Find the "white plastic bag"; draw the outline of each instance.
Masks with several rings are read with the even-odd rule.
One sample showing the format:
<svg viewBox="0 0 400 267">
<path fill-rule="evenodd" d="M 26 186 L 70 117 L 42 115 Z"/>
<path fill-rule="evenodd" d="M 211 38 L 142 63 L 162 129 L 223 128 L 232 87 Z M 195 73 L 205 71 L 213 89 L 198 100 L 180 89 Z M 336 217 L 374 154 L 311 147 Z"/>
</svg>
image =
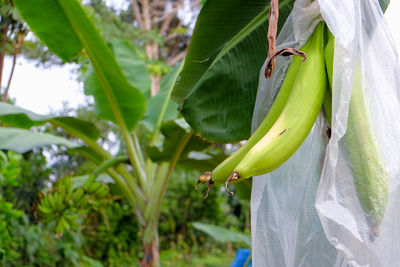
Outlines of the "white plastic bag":
<svg viewBox="0 0 400 267">
<path fill-rule="evenodd" d="M 301 48 L 319 21 L 324 20 L 336 39 L 332 90 L 333 94 L 332 123 L 331 140 L 326 137 L 326 124 L 321 113 L 309 136 L 299 150 L 283 165 L 272 173 L 253 178 L 253 187 L 251 204 L 253 261 L 254 266 L 390 266 L 400 266 L 400 207 L 395 203 L 400 203 L 400 157 L 397 152 L 400 151 L 400 121 L 397 117 L 400 112 L 400 73 L 397 55 L 390 33 L 377 0 L 297 0 L 292 12 L 277 39 L 277 48 L 290 47 Z M 376 141 L 383 155 L 386 171 L 388 175 L 389 199 L 383 222 L 379 226 L 379 234 L 373 238 L 355 189 L 352 175 L 348 167 L 345 156 L 346 148 L 342 140 L 346 133 L 349 103 L 352 88 L 355 64 L 362 73 L 364 97 L 376 134 Z M 260 73 L 259 89 L 253 117 L 253 131 L 265 116 L 282 81 L 291 58 L 279 57 L 273 77 L 267 80 L 263 77 L 264 67 Z"/>
</svg>

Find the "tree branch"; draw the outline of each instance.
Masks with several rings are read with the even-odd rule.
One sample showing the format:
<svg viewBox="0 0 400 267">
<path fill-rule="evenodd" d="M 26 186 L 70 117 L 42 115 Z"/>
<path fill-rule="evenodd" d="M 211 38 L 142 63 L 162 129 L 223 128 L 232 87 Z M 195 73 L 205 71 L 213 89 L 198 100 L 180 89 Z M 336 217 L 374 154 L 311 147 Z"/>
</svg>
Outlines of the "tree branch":
<svg viewBox="0 0 400 267">
<path fill-rule="evenodd" d="M 2 73 L 4 66 L 4 58 L 6 53 L 7 37 L 8 30 L 9 26 L 9 24 L 5 24 L 1 29 L 0 37 L 1 41 L 0 61 L 0 89 L 1 91 L 2 79 Z"/>
<path fill-rule="evenodd" d="M 141 12 L 138 4 L 136 0 L 132 0 L 132 13 L 138 23 L 138 24 L 140 28 L 144 28 L 144 24 Z"/>
<path fill-rule="evenodd" d="M 170 11 L 162 24 L 162 25 L 160 29 L 160 34 L 163 35 L 164 35 L 169 28 L 172 21 L 178 11 L 180 7 L 180 5 L 174 8 L 174 9 Z"/>
<path fill-rule="evenodd" d="M 174 57 L 169 60 L 168 60 L 167 64 L 171 66 L 175 65 L 177 63 L 186 56 L 187 50 L 186 48 L 184 51 L 182 51 L 174 56 Z"/>
<path fill-rule="evenodd" d="M 17 35 L 17 41 L 14 46 L 13 59 L 12 66 L 8 81 L 7 86 L 4 92 L 2 101 L 5 102 L 9 101 L 8 100 L 8 94 L 10 87 L 16 64 L 17 58 L 17 56 L 19 53 L 24 40 L 23 34 L 19 33 Z"/>
<path fill-rule="evenodd" d="M 146 30 L 151 30 L 151 13 L 149 5 L 149 0 L 142 0 L 142 10 L 143 28 Z"/>
</svg>

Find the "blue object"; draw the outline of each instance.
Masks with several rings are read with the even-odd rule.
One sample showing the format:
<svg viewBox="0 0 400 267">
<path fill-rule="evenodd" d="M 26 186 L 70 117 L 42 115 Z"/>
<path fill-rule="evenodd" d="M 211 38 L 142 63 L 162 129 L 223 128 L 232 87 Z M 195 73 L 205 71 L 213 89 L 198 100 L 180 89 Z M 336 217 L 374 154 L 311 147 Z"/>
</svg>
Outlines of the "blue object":
<svg viewBox="0 0 400 267">
<path fill-rule="evenodd" d="M 251 251 L 248 249 L 238 249 L 236 253 L 235 259 L 233 261 L 230 267 L 244 267 L 244 265 L 249 256 L 251 256 Z M 252 266 L 251 259 L 247 267 L 251 267 Z"/>
</svg>

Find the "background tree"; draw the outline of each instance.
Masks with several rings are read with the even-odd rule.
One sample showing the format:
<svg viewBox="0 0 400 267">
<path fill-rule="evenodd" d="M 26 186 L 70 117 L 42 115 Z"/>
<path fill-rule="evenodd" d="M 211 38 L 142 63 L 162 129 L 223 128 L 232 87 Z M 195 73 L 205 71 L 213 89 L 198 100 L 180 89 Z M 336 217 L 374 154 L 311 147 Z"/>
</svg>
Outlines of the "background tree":
<svg viewBox="0 0 400 267">
<path fill-rule="evenodd" d="M 17 56 L 21 52 L 21 47 L 24 41 L 24 37 L 27 33 L 26 29 L 26 25 L 20 18 L 13 5 L 11 0 L 1 0 L 0 3 L 0 95 L 3 102 L 8 102 L 8 94 L 16 64 Z M 8 77 L 7 81 L 2 81 L 2 77 L 5 57 L 8 54 L 12 55 L 12 65 L 9 77 Z"/>
</svg>

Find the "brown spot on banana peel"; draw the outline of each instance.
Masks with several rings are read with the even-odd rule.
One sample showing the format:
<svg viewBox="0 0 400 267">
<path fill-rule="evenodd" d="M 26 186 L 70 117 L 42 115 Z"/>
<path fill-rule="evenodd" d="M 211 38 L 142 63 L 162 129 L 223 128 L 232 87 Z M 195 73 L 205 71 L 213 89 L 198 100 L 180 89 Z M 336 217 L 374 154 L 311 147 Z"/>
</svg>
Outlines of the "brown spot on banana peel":
<svg viewBox="0 0 400 267">
<path fill-rule="evenodd" d="M 280 131 L 279 136 L 286 132 L 289 128 L 284 129 L 281 133 Z"/>
</svg>

